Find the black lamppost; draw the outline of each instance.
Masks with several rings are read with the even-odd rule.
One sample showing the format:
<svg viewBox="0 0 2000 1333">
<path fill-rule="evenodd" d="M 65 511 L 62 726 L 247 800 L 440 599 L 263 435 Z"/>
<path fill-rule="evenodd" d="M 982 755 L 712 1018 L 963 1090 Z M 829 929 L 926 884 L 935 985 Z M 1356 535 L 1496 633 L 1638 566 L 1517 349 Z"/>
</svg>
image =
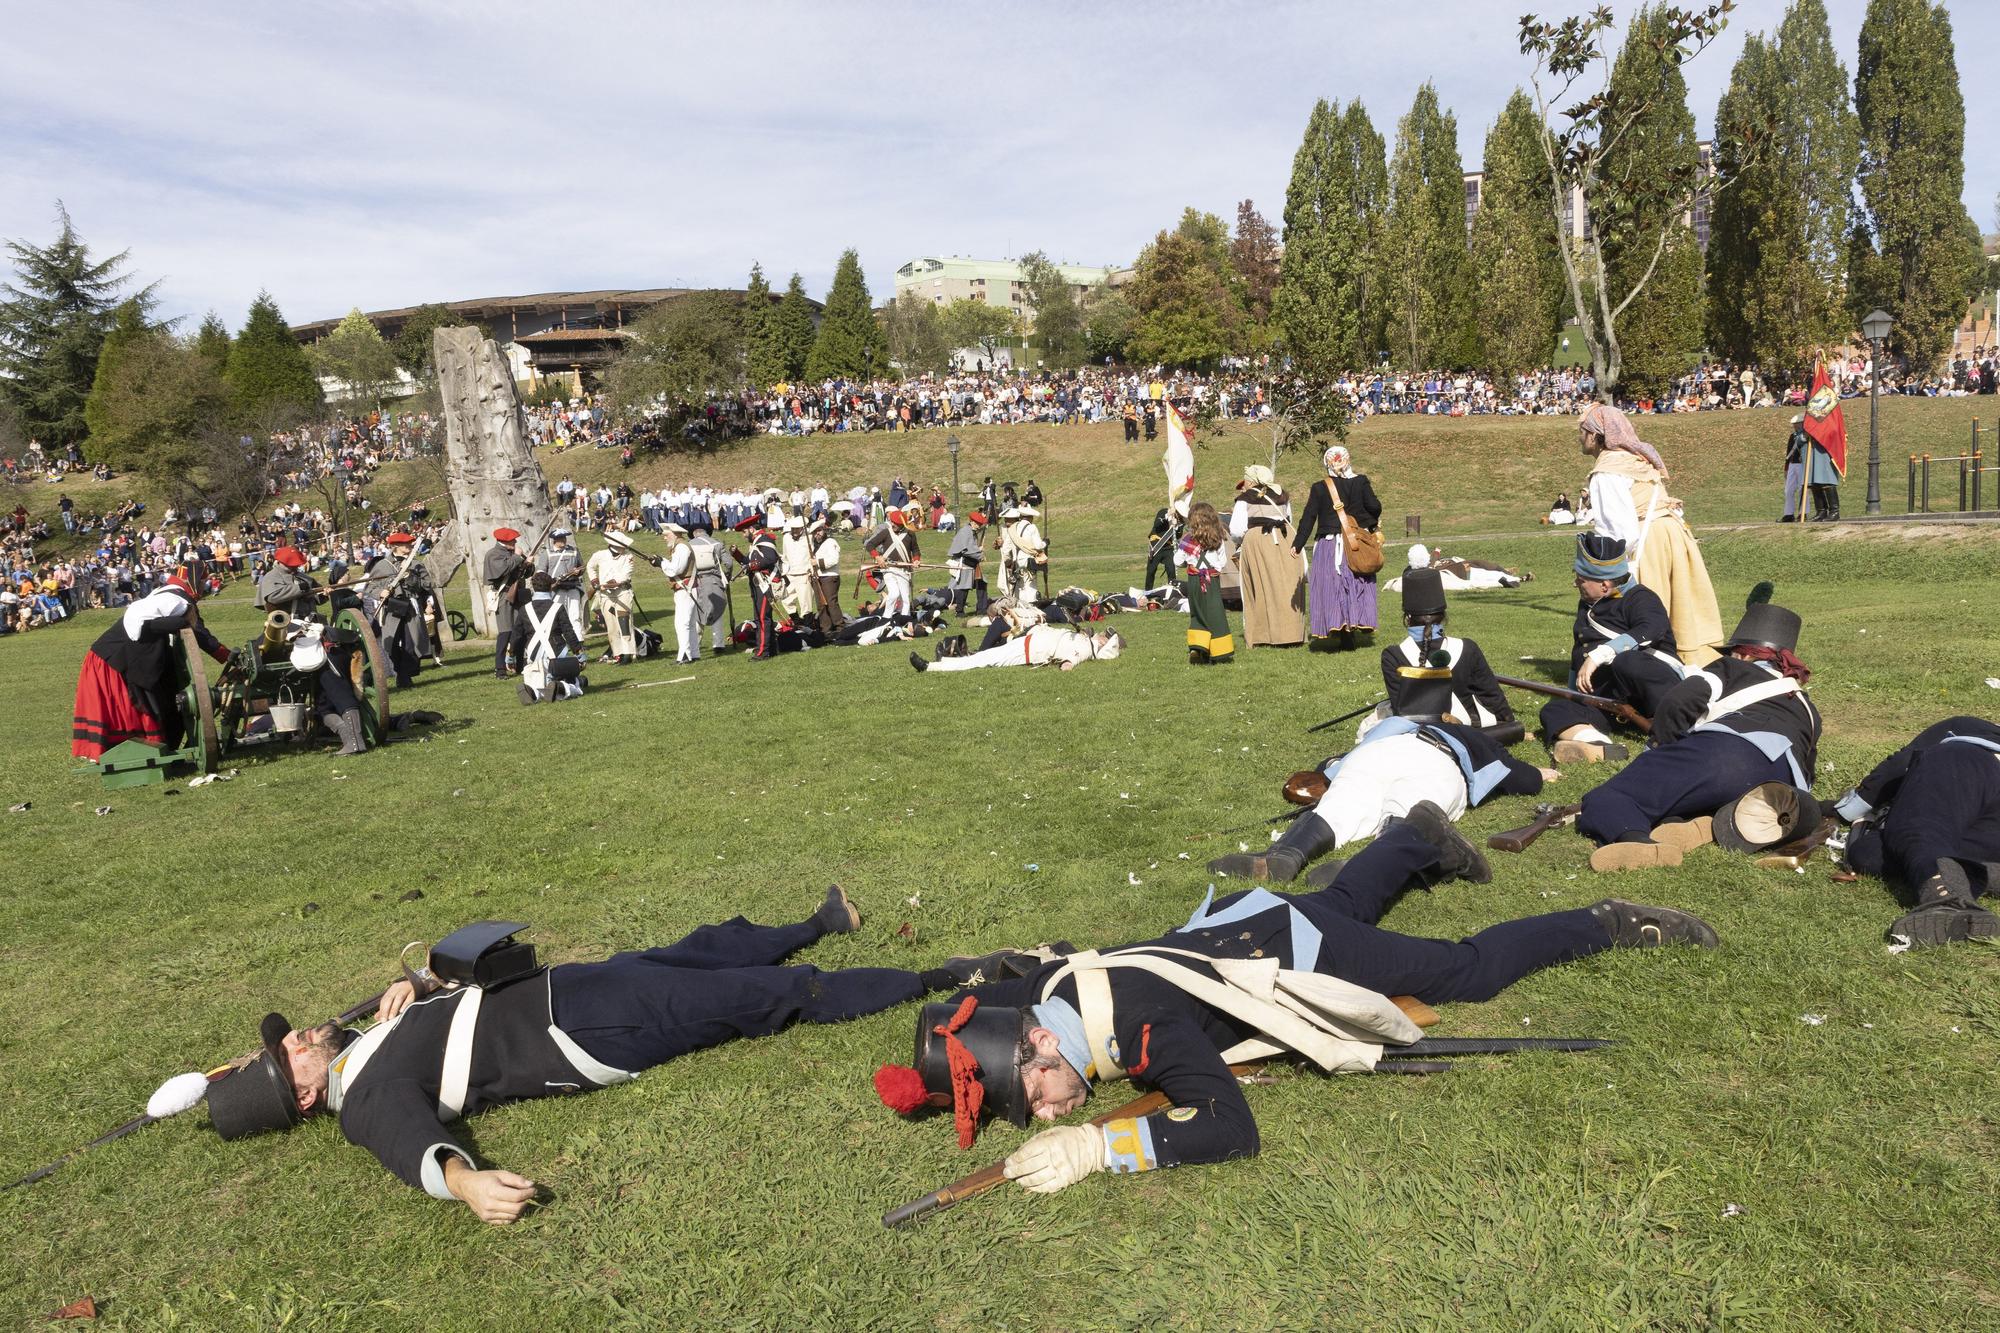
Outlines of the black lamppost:
<svg viewBox="0 0 2000 1333">
<path fill-rule="evenodd" d="M 1871 348 L 1870 424 L 1867 498 L 1865 508 L 1866 514 L 1873 515 L 1881 513 L 1878 407 L 1880 378 L 1882 373 L 1881 344 L 1891 330 L 1892 318 L 1878 307 L 1862 320 L 1862 331 Z"/>
<path fill-rule="evenodd" d="M 953 479 L 951 509 L 954 515 L 961 502 L 961 493 L 959 485 L 959 457 L 962 445 L 960 437 L 953 433 L 948 435 L 946 445 L 951 461 L 953 472 Z"/>
</svg>

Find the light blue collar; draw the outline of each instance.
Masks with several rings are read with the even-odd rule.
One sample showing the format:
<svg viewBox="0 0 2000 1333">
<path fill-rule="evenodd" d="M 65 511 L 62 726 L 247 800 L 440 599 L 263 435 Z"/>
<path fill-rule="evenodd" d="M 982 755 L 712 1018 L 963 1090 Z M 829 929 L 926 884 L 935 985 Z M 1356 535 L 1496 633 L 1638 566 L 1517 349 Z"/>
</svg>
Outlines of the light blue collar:
<svg viewBox="0 0 2000 1333">
<path fill-rule="evenodd" d="M 1057 1035 L 1061 1057 L 1088 1083 L 1094 1078 L 1094 1062 L 1091 1058 L 1084 1026 L 1080 1014 L 1064 1000 L 1053 997 L 1031 1007 L 1036 1023 Z"/>
</svg>

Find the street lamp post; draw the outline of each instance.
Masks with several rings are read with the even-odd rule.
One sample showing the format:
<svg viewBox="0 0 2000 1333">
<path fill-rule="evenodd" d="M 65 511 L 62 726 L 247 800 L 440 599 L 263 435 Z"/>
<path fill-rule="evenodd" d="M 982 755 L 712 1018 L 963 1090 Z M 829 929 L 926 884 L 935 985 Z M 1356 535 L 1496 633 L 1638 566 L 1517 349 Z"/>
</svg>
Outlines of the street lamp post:
<svg viewBox="0 0 2000 1333">
<path fill-rule="evenodd" d="M 1878 307 L 1862 320 L 1862 331 L 1871 348 L 1869 456 L 1867 494 L 1865 514 L 1874 515 L 1881 513 L 1878 405 L 1881 368 L 1881 344 L 1892 328 L 1892 318 Z"/>
<path fill-rule="evenodd" d="M 959 457 L 962 445 L 960 438 L 954 432 L 947 437 L 946 446 L 950 456 L 953 472 L 952 501 L 950 506 L 954 515 L 961 502 L 961 494 L 959 484 Z"/>
</svg>

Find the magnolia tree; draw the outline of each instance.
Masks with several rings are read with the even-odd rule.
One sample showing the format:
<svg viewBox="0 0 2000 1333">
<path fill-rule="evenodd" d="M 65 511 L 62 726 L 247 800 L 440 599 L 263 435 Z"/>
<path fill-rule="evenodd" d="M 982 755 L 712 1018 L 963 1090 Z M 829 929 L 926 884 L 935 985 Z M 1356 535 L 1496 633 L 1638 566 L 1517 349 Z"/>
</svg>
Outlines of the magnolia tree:
<svg viewBox="0 0 2000 1333">
<path fill-rule="evenodd" d="M 1687 219 L 1699 196 L 1725 190 L 1732 179 L 1704 169 L 1686 133 L 1673 133 L 1672 121 L 1685 115 L 1685 85 L 1680 68 L 1717 40 L 1735 0 L 1720 0 L 1704 7 L 1663 6 L 1640 11 L 1616 60 L 1606 41 L 1615 21 L 1608 5 L 1553 23 L 1531 14 L 1520 20 L 1519 49 L 1533 61 L 1531 81 L 1548 179 L 1551 217 L 1565 241 L 1559 248 L 1570 310 L 1589 351 L 1600 397 L 1608 400 L 1624 373 L 1626 317 L 1664 269 L 1684 260 L 1691 239 Z M 1730 153 L 1714 155 L 1739 175 L 1754 163 L 1761 130 L 1738 123 L 1716 126 L 1718 141 L 1728 141 Z M 1565 227 L 1574 202 L 1583 213 L 1581 228 Z"/>
</svg>

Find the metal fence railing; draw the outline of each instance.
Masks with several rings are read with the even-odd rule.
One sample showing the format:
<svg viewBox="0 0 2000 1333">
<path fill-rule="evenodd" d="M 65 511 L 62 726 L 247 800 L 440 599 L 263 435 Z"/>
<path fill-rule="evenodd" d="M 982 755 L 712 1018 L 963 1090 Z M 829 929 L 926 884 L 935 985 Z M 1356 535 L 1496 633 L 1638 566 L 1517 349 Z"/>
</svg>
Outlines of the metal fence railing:
<svg viewBox="0 0 2000 1333">
<path fill-rule="evenodd" d="M 1989 461 L 1982 446 L 1980 424 L 1976 418 L 1972 423 L 1969 453 L 1953 455 L 1912 454 L 1908 456 L 1908 483 L 1906 513 L 1933 513 L 1933 486 L 1939 472 L 1948 477 L 1951 466 L 1956 465 L 1957 491 L 1955 513 L 1978 513 L 1983 511 L 1986 497 L 1985 476 L 2000 473 L 2000 462 Z M 2000 506 L 2000 475 L 1995 476 L 1994 501 Z"/>
</svg>

